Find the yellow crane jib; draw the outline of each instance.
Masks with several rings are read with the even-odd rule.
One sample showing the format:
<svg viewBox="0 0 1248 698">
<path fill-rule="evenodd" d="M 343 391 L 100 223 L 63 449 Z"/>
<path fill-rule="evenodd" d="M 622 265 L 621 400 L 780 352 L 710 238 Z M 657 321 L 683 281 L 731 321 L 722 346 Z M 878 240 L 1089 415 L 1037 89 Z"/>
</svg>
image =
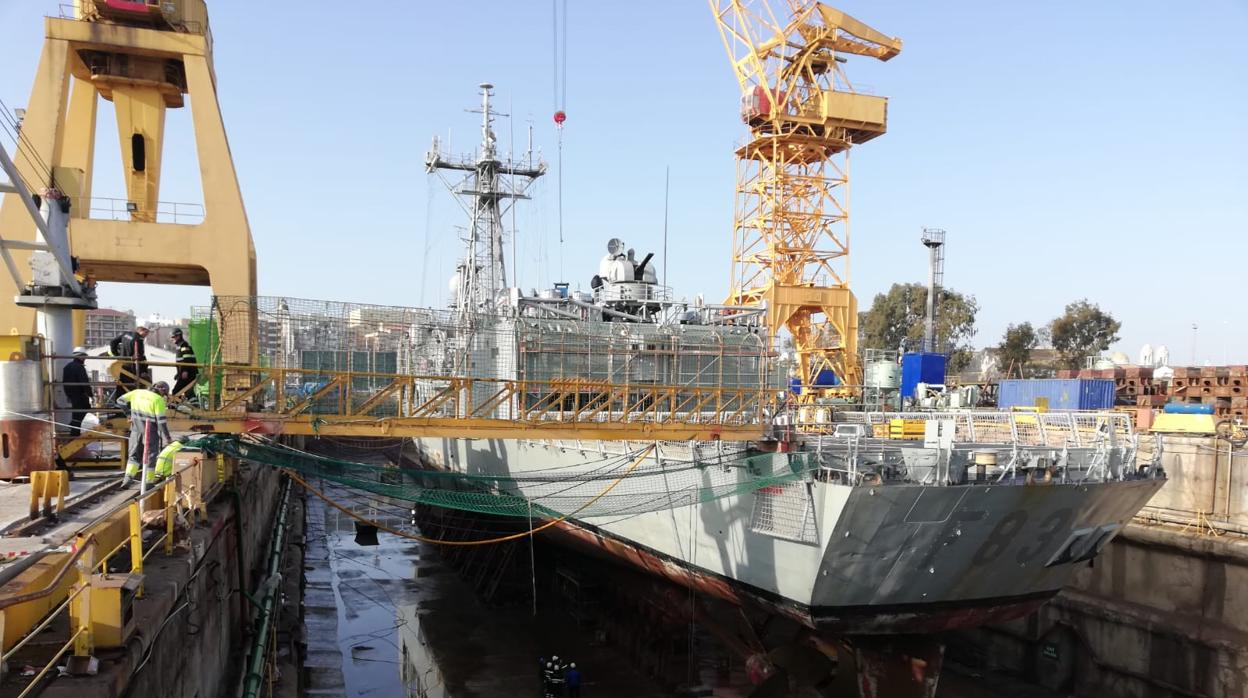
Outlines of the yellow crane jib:
<svg viewBox="0 0 1248 698">
<path fill-rule="evenodd" d="M 849 259 L 848 149 L 886 132 L 887 98 L 859 93 L 843 72 L 844 54 L 888 60 L 900 53 L 902 43 L 829 6 L 805 0 L 771 3 L 766 0 L 709 0 L 742 92 L 742 115 L 751 136 L 736 152 L 738 165 L 730 303 L 768 306 L 768 327 L 773 339 L 783 328 L 792 339 L 805 399 L 825 392 L 827 373 L 835 374 L 841 393 L 861 384 L 862 375 L 857 354 L 857 303 L 850 288 Z"/>
</svg>

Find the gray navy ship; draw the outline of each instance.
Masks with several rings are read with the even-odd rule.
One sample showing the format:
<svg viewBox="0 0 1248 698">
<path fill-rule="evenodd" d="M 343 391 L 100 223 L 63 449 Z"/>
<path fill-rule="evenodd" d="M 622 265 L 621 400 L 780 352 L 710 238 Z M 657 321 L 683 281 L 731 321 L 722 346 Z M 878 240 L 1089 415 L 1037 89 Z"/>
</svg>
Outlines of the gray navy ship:
<svg viewBox="0 0 1248 698">
<path fill-rule="evenodd" d="M 963 410 L 890 413 L 787 406 L 781 400 L 758 412 L 717 405 L 718 418 L 762 419 L 766 437 L 751 443 L 718 441 L 646 442 L 426 438 L 418 441 L 423 461 L 433 467 L 474 474 L 494 474 L 550 516 L 568 517 L 547 533 L 581 550 L 623 561 L 711 595 L 784 613 L 810 627 L 844 633 L 918 633 L 981 625 L 1024 615 L 1060 591 L 1076 567 L 1093 560 L 1165 482 L 1159 468 L 1136 464 L 1137 438 L 1126 414 Z M 489 85 L 482 85 L 482 143 L 475 154 L 454 159 L 435 146 L 426 159 L 429 172 L 459 174 L 463 181 L 448 184 L 470 214 L 465 253 L 452 277 L 450 309 L 428 317 L 438 329 L 412 333 L 418 373 L 543 382 L 566 380 L 590 385 L 675 386 L 692 390 L 783 390 L 784 373 L 761 325 L 762 310 L 674 299 L 657 281 L 652 254 L 640 259 L 621 239 L 611 239 L 584 292 L 559 284 L 526 293 L 506 281 L 504 215 L 546 168 L 530 155 L 518 163 L 500 158 L 493 132 Z M 589 390 L 583 397 L 597 419 L 628 417 L 643 421 L 657 409 L 709 410 L 707 402 L 673 396 L 670 405 L 630 404 Z M 538 391 L 494 408 L 496 417 L 542 405 L 551 398 Z M 585 505 L 627 466 L 628 474 L 610 495 Z M 758 487 L 759 476 L 792 473 L 791 477 Z"/>
</svg>

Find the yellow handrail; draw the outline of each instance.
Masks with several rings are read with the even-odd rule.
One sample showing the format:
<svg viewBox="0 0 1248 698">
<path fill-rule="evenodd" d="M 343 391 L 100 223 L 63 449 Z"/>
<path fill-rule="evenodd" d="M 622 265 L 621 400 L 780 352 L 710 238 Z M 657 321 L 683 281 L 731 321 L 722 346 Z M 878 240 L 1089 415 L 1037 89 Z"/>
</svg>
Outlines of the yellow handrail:
<svg viewBox="0 0 1248 698">
<path fill-rule="evenodd" d="M 50 613 L 1 656 L 0 660 L 7 660 L 44 628 L 90 585 L 90 576 L 100 569 L 106 570 L 108 561 L 122 549 L 129 546 L 131 553 L 131 572 L 142 573 L 144 560 L 163 543 L 166 554 L 172 553 L 176 538 L 175 519 L 179 499 L 200 486 L 196 473 L 207 467 L 202 459 L 196 459 L 176 470 L 166 481 L 165 485 L 127 498 L 116 507 L 85 526 L 76 538 L 76 550 L 61 564 L 52 580 L 37 590 L 0 599 L 0 612 L 11 607 L 45 598 L 57 592 L 71 570 L 91 551 L 99 545 L 99 535 L 110 527 L 118 524 L 118 515 L 125 515 L 126 537 L 99 559 L 92 558 L 89 567 L 82 571 L 83 577 L 76 588 Z M 165 496 L 162 505 L 166 521 L 166 530 L 147 550 L 143 550 L 140 511 L 142 504 L 159 494 Z M 89 629 L 83 627 L 74 634 L 74 640 L 87 631 L 89 644 Z M 196 506 L 196 499 L 192 496 L 187 504 L 188 508 Z M 140 585 L 137 596 L 142 597 L 143 589 Z"/>
<path fill-rule="evenodd" d="M 8 662 L 12 656 L 35 637 L 49 624 L 56 618 L 58 614 L 68 608 L 70 603 L 80 594 L 89 587 L 85 586 L 80 586 L 72 592 L 60 606 L 47 614 L 43 621 L 29 632 L 17 643 L 0 657 L 0 662 Z"/>
<path fill-rule="evenodd" d="M 39 671 L 26 687 L 18 696 L 18 698 L 26 698 L 38 685 L 41 680 L 56 663 L 73 645 L 84 632 L 89 632 L 84 628 L 79 628 L 69 639 L 53 656 L 40 672 Z"/>
<path fill-rule="evenodd" d="M 95 541 L 95 537 L 93 533 L 81 541 L 78 548 L 62 566 L 53 580 L 42 588 L 35 591 L 0 599 L 0 610 L 16 605 L 40 599 L 52 594 L 59 585 L 69 571 L 85 553 Z"/>
</svg>

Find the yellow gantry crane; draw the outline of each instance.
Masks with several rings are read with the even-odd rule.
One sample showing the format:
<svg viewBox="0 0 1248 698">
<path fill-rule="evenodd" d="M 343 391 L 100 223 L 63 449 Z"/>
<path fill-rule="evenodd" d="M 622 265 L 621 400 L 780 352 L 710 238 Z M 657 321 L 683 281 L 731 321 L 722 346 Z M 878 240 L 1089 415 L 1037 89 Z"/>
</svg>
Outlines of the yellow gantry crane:
<svg viewBox="0 0 1248 698">
<path fill-rule="evenodd" d="M 774 338 L 784 327 L 791 333 L 806 400 L 819 393 L 813 389 L 830 369 L 845 386 L 862 385 L 862 371 L 857 354 L 857 303 L 849 285 L 848 153 L 851 147 L 885 133 L 887 98 L 857 93 L 843 71 L 844 53 L 887 61 L 901 52 L 902 40 L 881 33 L 836 9 L 808 0 L 709 0 L 742 90 L 742 117 L 750 129 L 748 141 L 737 150 L 737 178 L 730 304 L 767 305 L 769 330 Z"/>
</svg>

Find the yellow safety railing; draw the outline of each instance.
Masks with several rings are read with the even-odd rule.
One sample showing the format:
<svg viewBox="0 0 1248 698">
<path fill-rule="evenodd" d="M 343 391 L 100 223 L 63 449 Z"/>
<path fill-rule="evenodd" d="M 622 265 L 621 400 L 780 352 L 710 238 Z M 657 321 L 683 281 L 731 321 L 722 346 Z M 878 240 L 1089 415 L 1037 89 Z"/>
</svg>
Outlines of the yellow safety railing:
<svg viewBox="0 0 1248 698">
<path fill-rule="evenodd" d="M 687 438 L 752 439 L 761 437 L 763 416 L 771 394 L 761 386 L 738 387 L 620 383 L 579 379 L 525 380 L 484 377 L 457 377 L 293 368 L 148 362 L 148 367 L 200 367 L 200 380 L 210 387 L 201 401 L 173 395 L 170 416 L 177 428 L 200 431 L 233 432 L 253 430 L 244 422 L 267 421 L 281 424 L 285 433 L 353 436 L 458 435 L 498 438 L 531 438 L 539 431 L 589 439 Z"/>
<path fill-rule="evenodd" d="M 10 647 L 2 648 L 4 633 L 0 631 L 0 661 L 8 662 L 33 638 L 45 629 L 62 613 L 68 612 L 77 621 L 71 624 L 71 636 L 23 690 L 19 698 L 29 695 L 56 663 L 72 649 L 74 656 L 88 657 L 95 647 L 90 606 L 90 593 L 86 593 L 96 575 L 107 575 L 109 562 L 116 555 L 128 550 L 130 558 L 130 573 L 141 574 L 146 561 L 158 548 L 168 555 L 173 553 L 177 540 L 177 517 L 182 510 L 194 517 L 207 517 L 207 504 L 217 493 L 229 474 L 221 457 L 210 463 L 199 457 L 179 468 L 167 478 L 145 492 L 129 498 L 81 530 L 73 539 L 73 553 L 68 555 L 52 579 L 36 590 L 0 597 L 0 629 L 4 628 L 12 609 L 63 594 L 65 598 L 53 600 L 57 605 L 28 630 Z M 162 512 L 165 530 L 145 547 L 142 538 L 143 512 Z M 76 575 L 73 585 L 66 588 L 65 581 L 72 574 Z M 142 598 L 143 588 L 140 584 L 136 595 Z"/>
<path fill-rule="evenodd" d="M 612 382 L 578 379 L 524 380 L 487 377 L 458 377 L 247 366 L 216 366 L 222 385 L 247 385 L 245 389 L 212 394 L 203 409 L 206 414 L 234 414 L 253 410 L 288 416 L 304 414 L 425 418 L 429 417 L 480 418 L 506 413 L 512 419 L 539 421 L 627 421 L 746 424 L 758 421 L 764 393 L 761 387 L 687 386 Z"/>
<path fill-rule="evenodd" d="M 11 607 L 40 600 L 56 593 L 71 570 L 76 570 L 77 574 L 75 583 L 65 599 L 17 643 L 0 655 L 0 661 L 7 665 L 14 655 L 61 614 L 68 611 L 72 615 L 77 604 L 79 622 L 71 625 L 72 634 L 19 694 L 17 698 L 24 698 L 34 692 L 44 677 L 71 648 L 85 656 L 90 653 L 90 642 L 89 611 L 90 593 L 82 593 L 89 590 L 91 578 L 95 566 L 93 562 L 96 542 L 93 536 L 88 536 L 81 540 L 76 550 L 63 564 L 53 579 L 43 587 L 35 591 L 0 599 L 0 613 Z"/>
<path fill-rule="evenodd" d="M 764 412 L 775 394 L 761 385 L 673 385 L 566 378 L 544 380 L 400 374 L 379 372 L 147 361 L 146 368 L 198 369 L 203 396 L 195 398 L 189 385 L 170 398 L 177 427 L 201 431 L 234 432 L 252 430 L 245 422 L 263 420 L 281 424 L 284 433 L 353 436 L 397 436 L 470 435 L 485 438 L 532 438 L 536 431 L 560 433 L 561 437 L 600 440 L 655 438 L 749 440 L 761 437 Z M 84 436 L 76 445 L 85 444 L 92 437 Z"/>
</svg>

